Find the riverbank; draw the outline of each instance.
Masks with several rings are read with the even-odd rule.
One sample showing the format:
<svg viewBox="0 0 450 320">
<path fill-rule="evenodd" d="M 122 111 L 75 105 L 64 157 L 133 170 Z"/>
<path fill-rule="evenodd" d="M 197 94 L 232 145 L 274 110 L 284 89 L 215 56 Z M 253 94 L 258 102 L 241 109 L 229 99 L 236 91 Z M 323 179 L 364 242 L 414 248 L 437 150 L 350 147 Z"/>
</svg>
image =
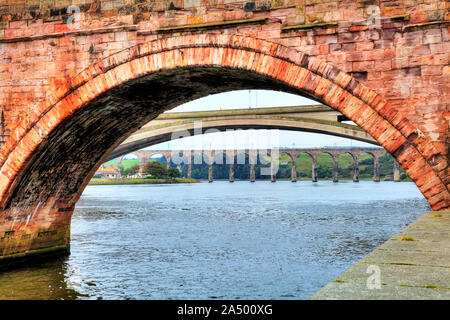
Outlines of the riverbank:
<svg viewBox="0 0 450 320">
<path fill-rule="evenodd" d="M 149 184 L 167 184 L 190 183 L 199 183 L 200 181 L 196 179 L 176 178 L 174 179 L 132 179 L 110 180 L 106 180 L 92 179 L 88 185 L 128 185 Z"/>
<path fill-rule="evenodd" d="M 296 182 L 307 182 L 311 181 L 311 178 L 297 178 Z M 291 181 L 291 178 L 277 178 L 276 181 Z M 348 181 L 350 182 L 354 180 L 351 178 L 339 178 L 339 181 Z M 333 181 L 333 179 L 331 178 L 321 178 L 317 180 L 319 181 Z M 360 178 L 359 181 L 373 181 L 373 178 Z M 408 179 L 404 179 L 397 182 L 412 182 L 412 180 Z M 266 179 L 256 179 L 256 181 L 270 181 L 270 177 Z M 213 179 L 213 181 L 230 181 L 227 179 Z M 236 179 L 233 181 L 249 181 L 249 179 Z M 380 180 L 380 182 L 393 182 L 393 180 Z M 202 178 L 203 179 L 199 179 L 199 181 L 208 181 L 208 179 Z"/>
<path fill-rule="evenodd" d="M 415 299 L 419 300 L 426 299 L 450 299 L 450 211 L 443 212 L 427 212 L 400 232 L 370 253 L 350 268 L 309 298 L 312 300 L 343 299 Z M 367 282 L 369 277 L 375 278 L 374 272 L 378 267 L 382 287 L 378 289 L 368 289 Z"/>
</svg>

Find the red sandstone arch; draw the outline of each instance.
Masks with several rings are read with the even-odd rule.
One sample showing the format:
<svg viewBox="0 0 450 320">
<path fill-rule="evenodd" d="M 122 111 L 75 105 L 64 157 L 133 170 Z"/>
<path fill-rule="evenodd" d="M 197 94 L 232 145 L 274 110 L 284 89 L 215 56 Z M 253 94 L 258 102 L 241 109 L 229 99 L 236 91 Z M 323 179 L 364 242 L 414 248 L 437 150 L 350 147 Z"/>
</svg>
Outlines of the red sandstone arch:
<svg viewBox="0 0 450 320">
<path fill-rule="evenodd" d="M 164 110 L 175 106 L 178 100 L 163 106 L 159 105 L 134 122 L 127 132 L 116 130 L 118 121 L 113 113 L 105 113 L 113 118 L 110 125 L 106 125 L 98 118 L 85 119 L 83 125 L 96 121 L 109 130 L 108 138 L 113 140 L 93 162 L 89 162 L 83 167 L 83 157 L 89 156 L 89 150 L 83 149 L 83 138 L 90 140 L 83 127 L 70 130 L 86 112 L 95 114 L 103 103 L 109 102 L 111 107 L 133 98 L 140 111 L 145 109 L 145 96 L 140 96 L 143 85 L 156 84 L 158 77 L 168 78 L 181 72 L 188 78 L 190 74 L 184 70 L 208 70 L 204 80 L 229 71 L 231 77 L 236 74 L 244 73 L 249 76 L 249 83 L 256 82 L 262 87 L 277 84 L 288 91 L 309 96 L 341 112 L 365 130 L 395 157 L 416 184 L 434 210 L 449 208 L 449 178 L 446 173 L 447 161 L 424 135 L 408 121 L 406 117 L 373 91 L 369 89 L 347 74 L 328 64 L 285 46 L 249 37 L 230 35 L 188 35 L 157 40 L 130 48 L 102 60 L 55 88 L 53 96 L 44 104 L 39 106 L 41 114 L 37 121 L 15 131 L 0 151 L 0 207 L 5 216 L 30 216 L 43 211 L 50 227 L 55 223 L 70 224 L 70 217 L 76 202 L 87 183 L 106 156 L 134 131 Z M 53 168 L 39 166 L 43 156 L 57 156 L 51 147 L 57 150 L 64 144 L 64 138 L 76 142 L 81 159 L 58 167 L 57 158 Z M 40 174 L 59 174 L 63 169 L 66 178 L 59 187 L 54 184 L 51 197 L 42 198 L 30 191 L 33 186 L 30 181 Z M 198 97 L 198 91 L 186 92 L 185 100 Z M 29 228 L 28 219 L 19 220 L 19 226 L 25 230 Z M 115 101 L 108 101 L 113 93 L 117 93 Z M 241 85 L 230 81 L 229 88 Z M 69 133 L 80 134 L 80 138 L 71 137 Z M 33 222 L 35 230 L 39 229 L 39 222 Z M 159 93 L 164 94 L 165 88 L 159 88 Z M 180 89 L 175 87 L 171 92 L 175 92 Z M 129 94 L 121 100 L 123 93 Z M 72 146 L 63 146 L 69 150 Z"/>
<path fill-rule="evenodd" d="M 435 210 L 448 207 L 448 187 L 445 169 L 447 165 L 446 160 L 438 151 L 399 111 L 392 107 L 377 94 L 360 83 L 347 74 L 326 63 L 284 46 L 249 37 L 221 35 L 192 35 L 163 39 L 136 46 L 104 59 L 72 78 L 55 90 L 54 97 L 41 107 L 42 115 L 38 121 L 28 128 L 22 128 L 12 135 L 1 151 L 2 174 L 0 184 L 0 206 L 4 206 L 14 183 L 27 161 L 34 151 L 60 123 L 91 100 L 103 93 L 127 81 L 158 70 L 173 69 L 178 67 L 217 66 L 251 71 L 281 81 L 338 110 L 362 127 L 399 161 Z"/>
</svg>

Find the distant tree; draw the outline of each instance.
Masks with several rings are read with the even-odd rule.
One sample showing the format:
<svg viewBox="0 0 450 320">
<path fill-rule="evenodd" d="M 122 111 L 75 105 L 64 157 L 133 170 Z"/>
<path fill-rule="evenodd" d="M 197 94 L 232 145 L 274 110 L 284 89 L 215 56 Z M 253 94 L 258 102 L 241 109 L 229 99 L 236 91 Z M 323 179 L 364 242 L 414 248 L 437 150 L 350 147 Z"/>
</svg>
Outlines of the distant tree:
<svg viewBox="0 0 450 320">
<path fill-rule="evenodd" d="M 137 173 L 140 169 L 140 166 L 138 165 L 134 165 L 126 169 L 122 169 L 121 174 L 125 176 L 129 175 L 133 175 Z"/>
<path fill-rule="evenodd" d="M 151 161 L 147 163 L 144 168 L 144 173 L 150 174 L 152 176 L 158 179 L 161 178 L 163 178 L 167 176 L 167 171 L 162 164 L 156 161 Z"/>
<path fill-rule="evenodd" d="M 172 167 L 167 169 L 167 176 L 173 178 L 177 178 L 182 176 L 182 174 L 178 168 Z"/>
</svg>

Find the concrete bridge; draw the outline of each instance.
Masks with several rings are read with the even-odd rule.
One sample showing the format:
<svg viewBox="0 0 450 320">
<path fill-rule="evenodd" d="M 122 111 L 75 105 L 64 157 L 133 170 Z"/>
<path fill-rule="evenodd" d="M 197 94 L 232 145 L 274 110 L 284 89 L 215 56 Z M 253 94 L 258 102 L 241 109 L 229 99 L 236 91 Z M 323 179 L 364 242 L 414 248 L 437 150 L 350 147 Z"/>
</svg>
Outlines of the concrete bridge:
<svg viewBox="0 0 450 320">
<path fill-rule="evenodd" d="M 340 122 L 347 119 L 339 112 L 326 106 L 320 105 L 316 106 L 306 106 L 263 108 L 226 110 L 216 111 L 163 113 L 129 137 L 116 149 L 109 155 L 108 160 L 159 143 L 183 137 L 233 129 L 277 129 L 320 133 L 349 138 L 374 144 L 379 144 L 370 135 L 358 126 L 342 123 Z"/>
<path fill-rule="evenodd" d="M 166 159 L 167 167 L 170 167 L 172 158 L 177 157 L 177 164 L 187 163 L 188 167 L 187 177 L 191 179 L 192 167 L 192 163 L 197 164 L 201 164 L 205 161 L 209 164 L 208 177 L 209 182 L 213 182 L 213 164 L 229 164 L 229 181 L 234 183 L 234 164 L 246 164 L 246 156 L 247 154 L 250 166 L 250 182 L 255 182 L 255 166 L 258 162 L 257 157 L 259 156 L 260 162 L 269 162 L 271 167 L 270 170 L 270 181 L 275 182 L 280 153 L 286 154 L 290 157 L 292 165 L 291 172 L 291 182 L 297 182 L 296 160 L 299 155 L 304 153 L 310 156 L 312 160 L 312 182 L 318 182 L 317 167 L 317 158 L 323 153 L 328 154 L 332 157 L 333 165 L 333 182 L 338 182 L 338 159 L 340 155 L 345 154 L 351 155 L 353 159 L 353 182 L 359 182 L 359 157 L 363 154 L 368 154 L 372 156 L 374 165 L 373 181 L 380 182 L 379 161 L 379 157 L 386 151 L 381 148 L 343 148 L 329 149 L 325 148 L 319 149 L 305 148 L 303 149 L 251 150 L 142 150 L 136 151 L 132 153 L 138 157 L 141 171 L 149 160 L 155 155 L 162 155 Z M 394 181 L 400 181 L 400 167 L 397 161 L 394 160 Z M 118 165 L 121 169 L 124 155 L 118 158 Z M 261 161 L 264 155 L 270 156 L 270 161 Z"/>
<path fill-rule="evenodd" d="M 272 1 L 206 0 L 140 1 L 116 0 L 45 1 L 14 0 L 0 3 L 0 133 L 2 144 L 0 151 L 0 260 L 13 259 L 19 256 L 69 250 L 70 220 L 76 203 L 95 171 L 115 149 L 133 133 L 161 113 L 185 102 L 211 94 L 240 89 L 271 89 L 307 96 L 340 112 L 361 127 L 398 161 L 418 187 L 434 211 L 449 208 L 450 177 L 448 163 L 450 81 L 449 50 L 449 3 L 445 0 L 433 0 L 422 3 L 411 1 L 290 0 Z"/>
</svg>

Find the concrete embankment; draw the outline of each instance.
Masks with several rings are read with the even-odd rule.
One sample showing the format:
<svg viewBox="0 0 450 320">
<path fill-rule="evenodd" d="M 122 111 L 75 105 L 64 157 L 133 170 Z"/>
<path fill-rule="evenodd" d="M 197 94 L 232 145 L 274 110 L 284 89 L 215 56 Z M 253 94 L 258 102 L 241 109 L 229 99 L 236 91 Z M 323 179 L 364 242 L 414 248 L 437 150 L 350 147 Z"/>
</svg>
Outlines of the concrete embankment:
<svg viewBox="0 0 450 320">
<path fill-rule="evenodd" d="M 443 212 L 428 212 L 369 254 L 310 297 L 311 300 L 332 299 L 450 299 L 450 211 Z M 377 277 L 381 285 L 376 288 L 377 281 Z"/>
</svg>

